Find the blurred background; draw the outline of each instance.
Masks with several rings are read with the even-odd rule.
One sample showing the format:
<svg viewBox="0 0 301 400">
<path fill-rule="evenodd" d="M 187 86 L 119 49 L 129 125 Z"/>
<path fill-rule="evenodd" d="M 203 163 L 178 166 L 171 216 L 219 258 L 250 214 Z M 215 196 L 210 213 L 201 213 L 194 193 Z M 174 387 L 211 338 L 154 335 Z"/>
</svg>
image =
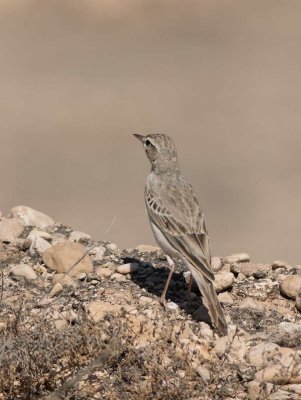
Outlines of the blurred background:
<svg viewBox="0 0 301 400">
<path fill-rule="evenodd" d="M 165 133 L 173 137 L 177 146 L 183 173 L 194 186 L 206 215 L 214 254 L 221 256 L 240 251 L 248 252 L 253 260 L 263 262 L 284 259 L 291 263 L 301 263 L 300 245 L 301 229 L 301 45 L 301 0 L 197 0 L 30 0 L 1 0 L 0 6 L 0 209 L 5 216 L 13 206 L 22 204 L 33 207 L 74 228 L 91 234 L 97 240 L 115 216 L 116 222 L 105 237 L 122 248 L 144 243 L 154 243 L 144 208 L 143 189 L 149 166 L 141 145 L 132 137 L 132 133 Z"/>
</svg>

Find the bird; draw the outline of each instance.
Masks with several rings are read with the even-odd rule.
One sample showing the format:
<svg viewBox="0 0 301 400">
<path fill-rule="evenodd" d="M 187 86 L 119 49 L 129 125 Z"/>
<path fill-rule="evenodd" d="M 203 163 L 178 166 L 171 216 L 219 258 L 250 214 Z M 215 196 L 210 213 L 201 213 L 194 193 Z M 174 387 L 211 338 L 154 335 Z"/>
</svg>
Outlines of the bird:
<svg viewBox="0 0 301 400">
<path fill-rule="evenodd" d="M 151 170 L 147 178 L 144 193 L 146 207 L 152 231 L 157 242 L 165 254 L 170 270 L 160 301 L 163 306 L 166 302 L 166 295 L 175 266 L 174 259 L 180 259 L 191 273 L 199 288 L 203 299 L 203 303 L 207 309 L 213 325 L 220 335 L 227 335 L 228 329 L 226 319 L 213 285 L 214 275 L 211 265 L 211 257 L 210 242 L 203 212 L 199 205 L 196 195 L 192 187 L 185 179 L 180 170 L 176 149 L 173 140 L 166 134 L 151 134 L 145 135 L 133 134 L 142 143 L 146 154 L 151 164 Z"/>
</svg>

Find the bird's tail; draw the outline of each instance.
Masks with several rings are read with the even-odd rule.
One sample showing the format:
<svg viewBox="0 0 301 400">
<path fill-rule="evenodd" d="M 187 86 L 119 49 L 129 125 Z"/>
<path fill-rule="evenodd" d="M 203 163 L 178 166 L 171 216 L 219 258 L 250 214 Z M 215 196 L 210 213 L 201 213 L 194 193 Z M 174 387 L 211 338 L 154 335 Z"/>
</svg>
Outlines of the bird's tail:
<svg viewBox="0 0 301 400">
<path fill-rule="evenodd" d="M 203 302 L 209 313 L 209 315 L 213 324 L 221 335 L 227 335 L 228 331 L 227 323 L 225 317 L 224 313 L 219 301 L 215 290 L 212 282 L 207 278 L 193 265 L 189 263 L 189 268 L 191 272 L 193 277 L 197 284 L 201 292 L 203 298 Z"/>
</svg>

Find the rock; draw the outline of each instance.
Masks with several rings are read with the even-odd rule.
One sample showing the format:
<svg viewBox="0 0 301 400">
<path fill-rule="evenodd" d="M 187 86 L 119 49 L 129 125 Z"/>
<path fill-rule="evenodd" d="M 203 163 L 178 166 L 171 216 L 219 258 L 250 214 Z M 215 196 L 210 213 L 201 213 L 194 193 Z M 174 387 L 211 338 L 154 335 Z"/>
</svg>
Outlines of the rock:
<svg viewBox="0 0 301 400">
<path fill-rule="evenodd" d="M 92 249 L 89 253 L 90 254 L 93 261 L 98 262 L 102 261 L 105 255 L 106 250 L 107 249 L 103 246 L 100 245 Z"/>
<path fill-rule="evenodd" d="M 234 281 L 234 277 L 233 273 L 229 272 L 220 272 L 222 273 L 215 274 L 215 279 L 213 283 L 216 291 L 218 293 L 228 289 L 232 287 Z"/>
<path fill-rule="evenodd" d="M 285 366 L 279 363 L 279 364 L 269 366 L 259 371 L 255 375 L 255 379 L 260 382 L 268 382 L 281 385 L 289 383 L 301 383 L 301 363 L 297 364 L 295 363 L 291 366 Z"/>
<path fill-rule="evenodd" d="M 91 258 L 87 253 L 81 261 L 79 261 L 83 256 L 87 252 L 85 248 L 82 244 L 68 241 L 66 241 L 53 246 L 46 250 L 43 254 L 43 260 L 47 267 L 56 271 L 59 273 L 63 273 L 67 272 L 71 276 L 75 276 L 81 272 L 89 273 L 93 272 L 93 267 Z M 79 263 L 76 266 L 75 263 L 77 262 Z"/>
<path fill-rule="evenodd" d="M 83 272 L 80 273 L 76 275 L 76 279 L 81 280 L 85 280 L 87 276 L 87 274 Z"/>
<path fill-rule="evenodd" d="M 88 311 L 92 318 L 96 323 L 100 321 L 101 320 L 103 320 L 106 314 L 111 314 L 115 315 L 121 312 L 121 305 L 113 305 L 108 302 L 100 301 L 96 301 L 91 303 L 88 306 Z"/>
<path fill-rule="evenodd" d="M 279 268 L 283 268 L 288 270 L 292 267 L 285 261 L 279 260 L 277 260 L 272 263 L 272 269 L 275 270 Z"/>
<path fill-rule="evenodd" d="M 47 241 L 51 241 L 52 239 L 52 235 L 47 232 L 36 229 L 33 229 L 29 234 L 27 238 L 32 241 L 37 238 L 41 238 L 47 240 Z"/>
<path fill-rule="evenodd" d="M 211 265 L 212 269 L 214 272 L 218 272 L 222 267 L 223 265 L 221 260 L 220 257 L 212 257 L 211 261 Z"/>
<path fill-rule="evenodd" d="M 248 391 L 249 399 L 252 400 L 267 399 L 265 400 L 271 399 L 267 396 L 273 391 L 274 385 L 270 383 L 264 384 L 255 380 L 252 381 L 248 383 Z"/>
<path fill-rule="evenodd" d="M 276 330 L 270 336 L 270 340 L 280 345 L 284 346 L 295 347 L 300 345 L 301 341 L 301 321 L 300 323 L 288 322 L 282 322 L 277 325 L 277 326 Z"/>
<path fill-rule="evenodd" d="M 235 293 L 240 296 L 252 297 L 258 300 L 265 301 L 271 295 L 277 292 L 279 286 L 278 282 L 273 282 L 270 278 L 266 278 L 258 281 L 254 281 L 246 280 L 237 283 L 235 287 Z"/>
<path fill-rule="evenodd" d="M 16 218 L 11 218 L 7 219 L 2 219 L 0 222 L 0 241 L 5 242 L 13 242 L 13 241 L 21 236 L 24 230 L 24 228 L 20 221 Z"/>
<path fill-rule="evenodd" d="M 299 312 L 301 312 L 301 290 L 298 294 L 297 292 L 296 299 L 296 307 Z"/>
<path fill-rule="evenodd" d="M 91 239 L 91 236 L 88 234 L 78 231 L 72 231 L 70 235 L 68 240 L 72 241 L 73 242 L 77 242 L 82 239 Z"/>
<path fill-rule="evenodd" d="M 118 265 L 116 269 L 116 270 L 118 273 L 126 275 L 127 274 L 137 272 L 140 266 L 139 263 L 126 263 L 128 264 Z"/>
<path fill-rule="evenodd" d="M 145 253 L 154 252 L 159 252 L 161 251 L 160 247 L 149 245 L 141 244 L 137 246 L 136 249 L 141 252 L 147 252 Z"/>
<path fill-rule="evenodd" d="M 10 215 L 14 217 L 20 218 L 25 226 L 29 226 L 29 225 L 38 227 L 39 228 L 44 228 L 48 226 L 53 225 L 55 223 L 53 219 L 47 215 L 43 213 L 26 206 L 18 206 L 11 209 Z"/>
<path fill-rule="evenodd" d="M 18 276 L 22 276 L 30 280 L 35 280 L 37 277 L 37 275 L 33 268 L 29 265 L 25 264 L 20 264 L 12 266 L 11 271 L 12 274 Z"/>
<path fill-rule="evenodd" d="M 96 269 L 96 273 L 99 277 L 104 278 L 108 278 L 115 272 L 110 269 L 110 268 L 99 267 Z"/>
<path fill-rule="evenodd" d="M 76 284 L 76 279 L 73 277 L 67 274 L 56 273 L 53 277 L 53 279 L 52 280 L 55 285 L 55 283 L 59 283 L 64 287 L 71 286 L 75 286 Z"/>
<path fill-rule="evenodd" d="M 245 337 L 242 335 L 237 335 L 232 331 L 226 336 L 220 337 L 215 341 L 215 345 L 214 350 L 218 357 L 220 358 L 227 354 L 227 359 L 231 362 L 239 363 L 244 362 L 245 356 L 248 350 L 249 345 L 247 345 Z"/>
<path fill-rule="evenodd" d="M 59 283 L 55 283 L 51 290 L 49 294 L 50 297 L 54 297 L 61 293 L 63 290 L 63 286 Z"/>
<path fill-rule="evenodd" d="M 118 248 L 116 244 L 112 243 L 109 243 L 107 246 L 108 249 L 113 252 L 118 252 Z"/>
<path fill-rule="evenodd" d="M 51 244 L 47 241 L 41 237 L 36 236 L 32 241 L 29 252 L 33 257 L 36 253 L 41 254 L 43 254 L 47 249 L 51 247 Z"/>
<path fill-rule="evenodd" d="M 73 323 L 77 321 L 78 320 L 78 316 L 71 308 L 70 310 L 61 312 L 62 317 L 69 323 Z"/>
<path fill-rule="evenodd" d="M 234 254 L 227 257 L 223 260 L 225 264 L 226 263 L 230 264 L 235 263 L 248 262 L 250 261 L 250 257 L 248 254 L 244 253 L 236 253 L 238 254 Z"/>
<path fill-rule="evenodd" d="M 120 282 L 125 282 L 126 280 L 126 276 L 123 275 L 119 273 L 116 272 L 111 275 L 111 279 L 116 281 L 117 282 L 122 283 Z"/>
<path fill-rule="evenodd" d="M 295 299 L 297 295 L 297 293 L 301 291 L 301 275 L 288 275 L 280 284 L 280 289 L 283 294 L 290 298 Z"/>
<path fill-rule="evenodd" d="M 248 309 L 260 311 L 264 311 L 265 309 L 265 307 L 263 303 L 253 298 L 249 297 L 248 297 L 244 299 L 243 300 L 239 305 L 240 308 L 244 309 Z"/>
<path fill-rule="evenodd" d="M 270 265 L 258 264 L 248 263 L 245 263 L 241 264 L 234 264 L 237 268 L 239 273 L 241 273 L 245 276 L 248 277 L 253 276 L 258 279 L 266 277 L 271 268 Z M 231 271 L 233 272 L 232 269 L 231 267 Z"/>
<path fill-rule="evenodd" d="M 300 398 L 301 397 L 301 384 L 291 384 L 289 385 L 285 385 L 281 388 L 284 390 L 290 393 L 294 393 L 298 395 L 300 395 L 300 397 L 296 398 L 297 399 L 299 400 Z"/>
<path fill-rule="evenodd" d="M 263 342 L 251 348 L 247 355 L 247 360 L 251 365 L 256 367 L 259 368 L 263 368 L 268 365 L 269 361 L 271 361 L 276 353 L 280 348 L 277 344 L 270 342 Z"/>
<path fill-rule="evenodd" d="M 142 295 L 139 299 L 139 303 L 143 306 L 145 306 L 153 302 L 153 299 L 149 297 L 143 296 Z"/>
<path fill-rule="evenodd" d="M 231 295 L 227 292 L 223 292 L 218 294 L 218 298 L 221 303 L 228 304 L 230 305 L 233 304 L 233 299 Z"/>
<path fill-rule="evenodd" d="M 12 245 L 16 247 L 18 250 L 25 251 L 29 249 L 31 244 L 31 241 L 28 239 L 20 238 L 18 238 L 13 241 L 15 242 L 12 242 Z"/>
<path fill-rule="evenodd" d="M 165 303 L 165 309 L 168 311 L 175 313 L 179 311 L 179 307 L 176 303 L 169 301 Z"/>
<path fill-rule="evenodd" d="M 211 374 L 209 370 L 205 367 L 201 365 L 196 368 L 196 371 L 200 377 L 201 377 L 204 382 L 209 382 L 211 377 Z"/>
</svg>

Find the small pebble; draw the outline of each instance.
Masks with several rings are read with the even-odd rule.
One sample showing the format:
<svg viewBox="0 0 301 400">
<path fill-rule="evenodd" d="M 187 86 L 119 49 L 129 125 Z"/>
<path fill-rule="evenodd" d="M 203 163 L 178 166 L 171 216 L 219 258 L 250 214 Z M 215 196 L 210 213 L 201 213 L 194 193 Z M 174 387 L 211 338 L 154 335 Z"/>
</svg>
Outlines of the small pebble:
<svg viewBox="0 0 301 400">
<path fill-rule="evenodd" d="M 56 283 L 52 288 L 49 294 L 50 297 L 54 297 L 58 295 L 63 291 L 63 287 L 60 283 Z"/>
<path fill-rule="evenodd" d="M 137 272 L 139 268 L 139 263 L 128 263 L 126 264 L 118 265 L 116 269 L 117 272 L 124 275 L 132 273 Z"/>
<path fill-rule="evenodd" d="M 120 283 L 121 282 L 125 282 L 126 280 L 126 276 L 123 275 L 119 273 L 116 272 L 112 274 L 111 277 L 112 280 L 116 280 L 115 281 Z"/>
</svg>

